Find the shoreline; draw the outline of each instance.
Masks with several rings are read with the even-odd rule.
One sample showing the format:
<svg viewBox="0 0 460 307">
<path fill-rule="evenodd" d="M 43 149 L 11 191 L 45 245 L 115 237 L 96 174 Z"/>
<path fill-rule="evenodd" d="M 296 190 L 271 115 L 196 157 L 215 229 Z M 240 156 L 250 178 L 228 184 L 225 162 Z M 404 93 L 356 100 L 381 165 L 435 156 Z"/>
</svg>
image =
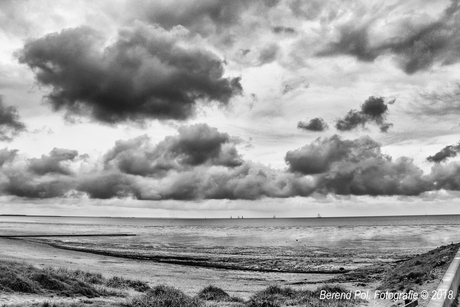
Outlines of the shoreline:
<svg viewBox="0 0 460 307">
<path fill-rule="evenodd" d="M 382 215 L 353 215 L 331 216 L 277 216 L 276 218 L 270 217 L 252 217 L 240 218 L 218 217 L 162 217 L 160 216 L 156 217 L 150 216 L 146 217 L 142 216 L 107 216 L 77 215 L 50 215 L 28 214 L 0 214 L 0 217 L 46 217 L 69 218 L 112 218 L 135 219 L 151 219 L 192 220 L 222 220 L 255 219 L 265 219 L 269 220 L 274 219 L 303 219 L 334 218 L 369 218 L 402 217 L 418 217 L 449 216 L 460 216 L 460 213 L 443 213 L 439 214 L 411 214 L 389 215 L 388 214 Z"/>
<path fill-rule="evenodd" d="M 73 247 L 58 244 L 49 242 L 39 242 L 58 249 L 81 252 L 98 255 L 129 259 L 144 261 L 150 261 L 159 263 L 163 263 L 187 266 L 202 268 L 221 269 L 227 270 L 244 271 L 254 272 L 298 274 L 342 274 L 350 272 L 351 270 L 305 270 L 287 270 L 255 268 L 250 268 L 241 266 L 220 264 L 206 262 L 207 259 L 201 259 L 196 257 L 186 256 L 169 256 L 130 254 L 120 252 Z"/>
<path fill-rule="evenodd" d="M 115 257 L 52 247 L 45 243 L 24 240 L 0 238 L 0 244 L 3 248 L 0 252 L 0 259 L 26 262 L 38 267 L 44 267 L 49 266 L 57 268 L 61 267 L 72 269 L 77 269 L 99 273 L 109 277 L 118 276 L 143 280 L 153 285 L 166 284 L 176 287 L 188 294 L 192 294 L 209 285 L 214 285 L 220 287 L 231 294 L 247 298 L 252 294 L 270 285 L 290 286 L 301 289 L 315 289 L 319 286 L 328 283 L 326 282 L 339 274 L 323 274 L 276 272 L 262 272 L 238 270 L 229 270 L 221 268 L 213 268 L 199 267 Z"/>
<path fill-rule="evenodd" d="M 443 267 L 449 264 L 447 253 L 455 249 L 455 253 L 460 244 L 441 246 L 436 249 L 408 260 L 385 265 L 382 263 L 375 266 L 367 266 L 353 271 L 348 274 L 265 272 L 219 268 L 201 267 L 111 256 L 54 247 L 48 243 L 28 240 L 0 238 L 0 244 L 3 248 L 0 252 L 0 260 L 22 262 L 37 268 L 67 269 L 75 271 L 98 273 L 107 278 L 115 277 L 139 280 L 146 283 L 151 287 L 162 285 L 171 286 L 190 296 L 194 296 L 202 289 L 208 286 L 218 287 L 233 296 L 247 300 L 256 293 L 270 286 L 287 287 L 302 291 L 307 290 L 314 291 L 322 287 L 330 287 L 341 286 L 348 291 L 373 293 L 377 289 L 385 289 L 393 291 L 402 285 L 411 287 L 410 283 L 419 284 L 417 280 L 401 282 L 401 276 L 410 276 L 409 272 L 415 272 L 427 265 L 423 270 L 433 275 L 421 283 L 422 289 L 434 290 L 439 283 L 444 271 Z M 21 303 L 48 299 L 35 295 L 16 293 L 10 294 L 6 293 L 0 297 L 0 301 L 5 305 Z M 385 303 L 380 299 L 371 299 L 371 303 Z M 429 301 L 421 301 L 419 306 L 425 306 Z"/>
</svg>

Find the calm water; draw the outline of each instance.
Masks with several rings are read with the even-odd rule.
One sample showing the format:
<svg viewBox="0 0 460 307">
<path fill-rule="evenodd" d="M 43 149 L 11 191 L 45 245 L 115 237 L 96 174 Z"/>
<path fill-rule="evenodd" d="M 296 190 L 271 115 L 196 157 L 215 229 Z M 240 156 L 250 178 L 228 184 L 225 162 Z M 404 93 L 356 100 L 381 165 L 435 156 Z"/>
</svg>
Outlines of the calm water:
<svg viewBox="0 0 460 307">
<path fill-rule="evenodd" d="M 229 246 L 319 246 L 333 248 L 344 248 L 358 246 L 373 248 L 377 247 L 396 248 L 419 248 L 424 249 L 454 242 L 460 241 L 460 215 L 439 215 L 431 216 L 356 217 L 318 218 L 236 219 L 166 219 L 142 218 L 62 217 L 12 216 L 0 216 L 0 234 L 20 234 L 105 233 L 136 233 L 137 237 L 123 238 L 123 242 L 129 241 L 156 244 L 171 244 Z M 120 240 L 119 238 L 108 239 L 113 241 Z"/>
<path fill-rule="evenodd" d="M 195 263 L 205 263 L 218 266 L 223 264 L 240 268 L 289 270 L 333 269 L 338 266 L 352 268 L 374 262 L 395 260 L 426 251 L 442 245 L 460 241 L 460 215 L 442 216 L 349 217 L 333 218 L 224 219 L 173 219 L 127 218 L 64 217 L 0 216 L 0 234 L 62 234 L 107 233 L 135 233 L 135 237 L 76 237 L 39 239 L 70 248 L 102 251 L 124 255 L 160 256 L 172 259 L 185 258 Z"/>
</svg>

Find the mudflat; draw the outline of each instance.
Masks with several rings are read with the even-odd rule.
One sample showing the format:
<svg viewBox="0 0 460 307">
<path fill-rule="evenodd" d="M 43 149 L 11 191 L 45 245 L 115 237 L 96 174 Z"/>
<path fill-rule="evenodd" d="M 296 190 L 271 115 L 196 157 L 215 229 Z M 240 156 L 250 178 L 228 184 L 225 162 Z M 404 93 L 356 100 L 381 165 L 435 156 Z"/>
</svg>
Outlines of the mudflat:
<svg viewBox="0 0 460 307">
<path fill-rule="evenodd" d="M 36 242 L 25 239 L 14 239 L 0 238 L 0 260 L 8 260 L 23 261 L 38 267 L 52 266 L 56 268 L 61 267 L 71 269 L 89 271 L 102 274 L 108 277 L 117 276 L 143 280 L 153 285 L 166 284 L 176 287 L 188 294 L 195 294 L 201 289 L 209 285 L 213 285 L 222 288 L 230 294 L 245 298 L 271 284 L 284 285 L 306 289 L 314 289 L 337 275 L 335 274 L 285 273 L 277 272 L 264 272 L 197 267 L 186 265 L 181 265 L 166 263 L 159 263 L 147 260 L 138 260 L 94 254 L 93 253 L 68 250 L 53 247 L 45 243 Z"/>
</svg>

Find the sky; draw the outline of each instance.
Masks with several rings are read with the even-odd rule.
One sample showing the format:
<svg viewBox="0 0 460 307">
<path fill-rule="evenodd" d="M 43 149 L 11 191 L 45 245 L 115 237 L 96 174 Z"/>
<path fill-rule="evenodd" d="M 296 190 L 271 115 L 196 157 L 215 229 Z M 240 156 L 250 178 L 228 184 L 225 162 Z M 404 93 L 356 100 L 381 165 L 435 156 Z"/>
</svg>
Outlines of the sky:
<svg viewBox="0 0 460 307">
<path fill-rule="evenodd" d="M 67 0 L 0 0 L 0 198 L 0 214 L 23 214 L 170 217 L 276 217 L 430 214 L 460 214 L 460 1 L 428 1 L 422 0 L 384 1 L 216 0 L 187 1 Z"/>
</svg>

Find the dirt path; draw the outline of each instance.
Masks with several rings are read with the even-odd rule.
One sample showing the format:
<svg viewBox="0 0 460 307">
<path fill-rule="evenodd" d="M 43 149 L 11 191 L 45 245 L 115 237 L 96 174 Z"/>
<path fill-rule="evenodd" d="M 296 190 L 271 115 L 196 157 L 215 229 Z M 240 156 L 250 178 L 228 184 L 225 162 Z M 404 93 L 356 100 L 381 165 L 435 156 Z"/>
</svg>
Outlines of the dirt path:
<svg viewBox="0 0 460 307">
<path fill-rule="evenodd" d="M 143 280 L 148 282 L 152 285 L 161 284 L 168 284 L 178 288 L 187 293 L 193 295 L 206 286 L 211 284 L 222 288 L 230 294 L 245 298 L 271 284 L 286 285 L 304 289 L 315 289 L 319 284 L 309 284 L 315 282 L 321 283 L 335 276 L 334 275 L 324 274 L 272 273 L 204 268 L 126 259 L 82 252 L 59 249 L 45 244 L 24 240 L 0 238 L 0 260 L 12 260 L 23 261 L 38 266 L 62 267 L 102 273 L 106 276 L 121 276 Z"/>
</svg>

